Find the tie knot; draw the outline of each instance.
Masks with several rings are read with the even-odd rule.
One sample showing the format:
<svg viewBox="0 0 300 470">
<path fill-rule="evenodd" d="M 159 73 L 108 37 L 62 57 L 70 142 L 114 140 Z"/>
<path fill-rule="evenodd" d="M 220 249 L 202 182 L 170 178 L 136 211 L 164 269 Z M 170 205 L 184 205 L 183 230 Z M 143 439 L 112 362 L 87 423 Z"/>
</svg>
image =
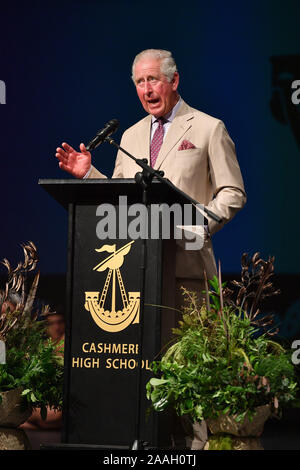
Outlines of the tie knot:
<svg viewBox="0 0 300 470">
<path fill-rule="evenodd" d="M 164 117 L 160 117 L 158 118 L 157 119 L 157 120 L 159 127 L 163 126 L 166 121 Z"/>
</svg>

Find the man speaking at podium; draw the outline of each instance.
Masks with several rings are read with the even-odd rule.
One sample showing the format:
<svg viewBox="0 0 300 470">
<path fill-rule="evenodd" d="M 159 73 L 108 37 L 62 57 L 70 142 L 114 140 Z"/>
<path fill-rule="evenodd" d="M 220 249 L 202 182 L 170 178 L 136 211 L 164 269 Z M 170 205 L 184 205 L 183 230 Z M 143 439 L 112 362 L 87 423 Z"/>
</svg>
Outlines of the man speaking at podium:
<svg viewBox="0 0 300 470">
<path fill-rule="evenodd" d="M 176 259 L 177 306 L 180 302 L 181 294 L 179 289 L 181 285 L 200 294 L 204 287 L 204 269 L 209 280 L 217 273 L 211 238 L 211 236 L 233 217 L 245 204 L 246 196 L 243 182 L 233 143 L 225 127 L 223 122 L 191 107 L 183 101 L 178 92 L 179 76 L 175 62 L 170 52 L 164 50 L 148 49 L 137 55 L 132 65 L 132 77 L 140 101 L 148 115 L 123 133 L 120 145 L 132 155 L 147 158 L 148 162 L 154 169 L 164 171 L 164 176 L 181 190 L 223 219 L 221 224 L 209 218 L 202 250 L 185 250 L 182 240 L 177 240 Z M 91 155 L 82 142 L 78 152 L 65 142 L 56 152 L 60 168 L 68 172 L 77 178 L 107 178 L 91 165 Z M 112 178 L 133 178 L 141 168 L 119 150 Z"/>
</svg>

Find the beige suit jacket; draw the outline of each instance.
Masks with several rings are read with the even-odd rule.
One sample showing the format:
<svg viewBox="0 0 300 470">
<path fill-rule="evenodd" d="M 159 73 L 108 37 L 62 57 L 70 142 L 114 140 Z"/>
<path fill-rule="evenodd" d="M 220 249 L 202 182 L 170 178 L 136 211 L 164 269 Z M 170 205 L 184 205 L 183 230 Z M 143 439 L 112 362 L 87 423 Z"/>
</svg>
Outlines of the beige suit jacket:
<svg viewBox="0 0 300 470">
<path fill-rule="evenodd" d="M 231 220 L 234 216 L 244 205 L 246 201 L 246 196 L 243 181 L 235 151 L 235 147 L 222 121 L 190 107 L 183 101 L 166 135 L 154 168 L 164 171 L 164 175 L 180 189 L 221 217 L 224 222 L 220 224 L 209 218 L 208 227 L 211 236 L 218 231 L 224 224 Z M 205 269 L 209 280 L 217 271 L 211 238 L 207 238 L 201 250 L 186 251 L 183 247 L 183 242 L 179 241 L 176 252 L 176 277 L 182 278 L 203 279 L 203 274 Z M 150 163 L 150 146 L 151 116 L 150 114 L 124 132 L 120 145 L 129 152 L 139 158 L 147 158 Z M 132 178 L 140 168 L 133 160 L 119 151 L 116 160 L 113 178 Z M 196 148 L 184 150 L 177 150 L 184 139 L 190 141 Z M 106 176 L 93 167 L 88 178 L 102 178 Z"/>
</svg>

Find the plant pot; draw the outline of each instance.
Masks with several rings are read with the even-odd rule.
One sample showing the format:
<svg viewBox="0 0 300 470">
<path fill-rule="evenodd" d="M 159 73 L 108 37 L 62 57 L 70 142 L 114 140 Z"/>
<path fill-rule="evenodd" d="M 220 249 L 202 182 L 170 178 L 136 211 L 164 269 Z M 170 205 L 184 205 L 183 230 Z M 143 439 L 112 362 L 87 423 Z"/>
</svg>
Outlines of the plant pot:
<svg viewBox="0 0 300 470">
<path fill-rule="evenodd" d="M 198 421 L 193 422 L 189 416 L 190 415 L 182 415 L 181 418 L 181 422 L 185 435 L 185 439 L 186 447 L 192 450 L 203 450 L 208 438 L 207 433 L 207 426 L 205 421 L 196 422 Z"/>
<path fill-rule="evenodd" d="M 31 408 L 28 405 L 25 409 L 22 405 L 22 398 L 21 394 L 23 390 L 21 387 L 5 392 L 0 392 L 2 400 L 0 403 L 0 427 L 17 427 L 28 419 L 32 412 Z"/>
<path fill-rule="evenodd" d="M 5 392 L 0 392 L 2 400 L 0 404 L 0 450 L 24 450 L 30 448 L 28 439 L 25 433 L 22 429 L 18 429 L 18 426 L 23 423 L 28 419 L 32 412 L 31 408 L 28 405 L 25 409 L 22 403 L 22 398 L 21 394 L 23 389 L 21 387 Z"/>
<path fill-rule="evenodd" d="M 7 450 L 30 450 L 31 446 L 28 438 L 26 434 L 23 429 L 16 428 L 10 427 L 0 427 L 0 451 Z"/>
<path fill-rule="evenodd" d="M 209 438 L 204 450 L 216 448 L 215 449 L 231 448 L 234 450 L 263 450 L 261 443 L 259 438 L 263 432 L 265 422 L 269 418 L 271 413 L 270 409 L 270 405 L 263 405 L 256 408 L 255 413 L 251 421 L 246 415 L 243 421 L 239 422 L 236 421 L 236 415 L 229 415 L 227 414 L 221 415 L 216 419 L 207 419 L 206 422 L 210 431 L 213 436 Z"/>
</svg>

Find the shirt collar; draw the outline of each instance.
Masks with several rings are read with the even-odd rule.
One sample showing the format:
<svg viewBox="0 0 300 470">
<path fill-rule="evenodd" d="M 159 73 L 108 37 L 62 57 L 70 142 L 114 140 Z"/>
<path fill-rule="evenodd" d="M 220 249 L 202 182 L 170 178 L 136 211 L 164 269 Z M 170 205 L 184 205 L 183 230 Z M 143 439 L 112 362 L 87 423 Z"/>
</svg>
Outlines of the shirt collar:
<svg viewBox="0 0 300 470">
<path fill-rule="evenodd" d="M 182 103 L 182 99 L 180 96 L 178 101 L 169 113 L 168 113 L 164 116 L 163 116 L 166 121 L 171 123 L 174 119 L 177 112 Z M 152 124 L 157 121 L 157 119 L 156 117 L 152 115 Z"/>
</svg>

